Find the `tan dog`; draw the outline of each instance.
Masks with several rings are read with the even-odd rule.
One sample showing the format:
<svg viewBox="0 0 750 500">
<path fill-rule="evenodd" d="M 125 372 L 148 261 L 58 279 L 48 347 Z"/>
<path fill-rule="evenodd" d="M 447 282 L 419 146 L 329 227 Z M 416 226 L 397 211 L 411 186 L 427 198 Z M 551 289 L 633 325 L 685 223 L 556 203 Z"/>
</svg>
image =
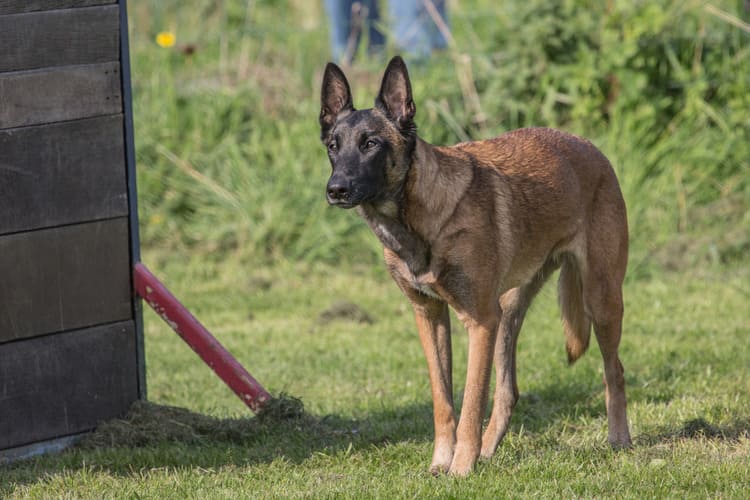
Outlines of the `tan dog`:
<svg viewBox="0 0 750 500">
<path fill-rule="evenodd" d="M 628 252 L 626 209 L 614 171 L 605 156 L 588 141 L 553 129 L 534 128 L 517 130 L 491 140 L 463 143 L 450 147 L 435 147 L 416 137 L 415 110 L 407 68 L 400 57 L 394 57 L 386 69 L 374 109 L 354 110 L 349 85 L 342 71 L 334 64 L 327 65 L 322 86 L 321 139 L 326 146 L 333 170 L 327 186 L 328 203 L 344 208 L 356 207 L 385 247 L 385 261 L 395 281 L 412 303 L 423 349 L 427 359 L 433 398 L 435 445 L 430 471 L 464 475 L 471 471 L 479 456 L 490 458 L 507 430 L 511 412 L 519 397 L 516 380 L 515 351 L 518 333 L 530 302 L 552 272 L 560 267 L 559 298 L 569 362 L 575 362 L 588 347 L 592 321 L 603 358 L 610 444 L 626 448 L 631 442 L 627 422 L 623 370 L 618 354 L 623 312 L 622 287 Z M 453 308 L 469 333 L 468 370 L 460 421 L 454 413 L 450 332 L 448 306 Z M 482 436 L 482 424 L 487 404 L 493 358 L 496 371 L 496 388 L 490 421 Z"/>
</svg>

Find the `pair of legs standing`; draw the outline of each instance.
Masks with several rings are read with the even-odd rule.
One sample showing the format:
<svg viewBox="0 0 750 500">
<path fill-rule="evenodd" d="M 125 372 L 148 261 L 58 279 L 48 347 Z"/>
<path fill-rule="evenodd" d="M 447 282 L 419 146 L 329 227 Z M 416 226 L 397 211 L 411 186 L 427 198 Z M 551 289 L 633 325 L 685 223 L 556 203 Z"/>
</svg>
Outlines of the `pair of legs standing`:
<svg viewBox="0 0 750 500">
<path fill-rule="evenodd" d="M 351 61 L 363 36 L 366 36 L 369 50 L 376 51 L 385 45 L 386 34 L 390 35 L 397 46 L 408 55 L 418 59 L 428 57 L 433 50 L 447 47 L 447 41 L 436 23 L 436 15 L 441 21 L 446 22 L 446 0 L 391 0 L 387 2 L 387 16 L 384 23 L 381 15 L 380 2 L 376 0 L 325 0 L 326 13 L 330 20 L 330 36 L 332 55 L 335 61 L 346 63 Z"/>
</svg>

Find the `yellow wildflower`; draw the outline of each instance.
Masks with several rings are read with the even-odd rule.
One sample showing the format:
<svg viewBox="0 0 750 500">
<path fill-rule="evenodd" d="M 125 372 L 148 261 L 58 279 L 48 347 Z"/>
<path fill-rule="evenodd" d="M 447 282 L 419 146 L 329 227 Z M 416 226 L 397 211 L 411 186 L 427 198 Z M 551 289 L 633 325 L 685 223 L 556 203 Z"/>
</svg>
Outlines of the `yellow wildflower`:
<svg viewBox="0 0 750 500">
<path fill-rule="evenodd" d="M 155 40 L 158 45 L 163 48 L 169 48 L 174 46 L 176 41 L 176 37 L 174 33 L 170 31 L 162 31 L 157 34 Z"/>
</svg>

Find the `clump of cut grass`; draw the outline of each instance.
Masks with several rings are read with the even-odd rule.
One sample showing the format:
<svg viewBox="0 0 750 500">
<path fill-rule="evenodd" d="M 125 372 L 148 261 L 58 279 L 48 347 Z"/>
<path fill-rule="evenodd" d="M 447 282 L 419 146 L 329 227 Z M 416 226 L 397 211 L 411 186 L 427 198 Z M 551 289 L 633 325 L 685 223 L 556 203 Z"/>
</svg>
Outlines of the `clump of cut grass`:
<svg viewBox="0 0 750 500">
<path fill-rule="evenodd" d="M 278 397 L 276 397 L 265 403 L 258 413 L 256 418 L 262 423 L 269 423 L 281 421 L 292 420 L 310 419 L 311 417 L 305 413 L 304 405 L 301 399 L 282 392 Z"/>
<path fill-rule="evenodd" d="M 79 443 L 80 447 L 86 449 L 123 447 L 132 448 L 155 446 L 168 442 L 176 442 L 193 445 L 208 442 L 214 443 L 218 442 L 247 443 L 257 440 L 259 434 L 266 434 L 271 427 L 284 425 L 291 420 L 298 424 L 304 422 L 306 427 L 319 427 L 321 421 L 305 413 L 301 399 L 282 393 L 277 397 L 270 399 L 255 417 L 239 418 L 218 418 L 194 412 L 180 407 L 158 404 L 143 400 L 134 402 L 124 417 L 103 422 Z"/>
</svg>

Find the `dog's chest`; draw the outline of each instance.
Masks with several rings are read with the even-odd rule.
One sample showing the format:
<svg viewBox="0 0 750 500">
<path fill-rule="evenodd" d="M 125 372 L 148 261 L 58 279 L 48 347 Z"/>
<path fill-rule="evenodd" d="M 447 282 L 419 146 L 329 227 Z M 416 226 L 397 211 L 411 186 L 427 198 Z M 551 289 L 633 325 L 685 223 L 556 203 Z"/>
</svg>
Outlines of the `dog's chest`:
<svg viewBox="0 0 750 500">
<path fill-rule="evenodd" d="M 412 288 L 413 288 L 421 293 L 430 297 L 438 299 L 442 299 L 442 297 L 434 290 L 432 286 L 426 283 L 421 282 L 418 278 L 414 277 L 414 278 L 411 282 Z"/>
<path fill-rule="evenodd" d="M 410 288 L 424 295 L 437 299 L 444 300 L 436 290 L 434 286 L 435 282 L 433 274 L 429 272 L 419 276 L 416 275 L 402 259 L 396 269 L 392 269 L 397 275 L 398 280 L 402 285 Z"/>
<path fill-rule="evenodd" d="M 363 207 L 362 213 L 372 229 L 383 245 L 394 254 L 390 259 L 389 266 L 398 279 L 402 286 L 406 286 L 423 294 L 434 298 L 441 299 L 434 286 L 435 282 L 434 275 L 428 270 L 429 262 L 429 251 L 423 239 L 393 216 L 396 212 L 395 204 L 391 213 L 386 213 L 382 210 L 374 210 L 369 207 Z"/>
</svg>

